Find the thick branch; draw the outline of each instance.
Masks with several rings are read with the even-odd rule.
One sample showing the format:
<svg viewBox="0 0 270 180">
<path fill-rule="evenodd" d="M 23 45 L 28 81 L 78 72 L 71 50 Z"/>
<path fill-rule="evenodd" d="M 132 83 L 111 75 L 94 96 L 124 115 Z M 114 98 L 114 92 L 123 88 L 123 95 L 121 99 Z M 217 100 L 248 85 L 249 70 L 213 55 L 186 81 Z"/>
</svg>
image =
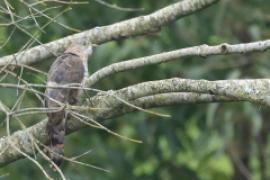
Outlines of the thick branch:
<svg viewBox="0 0 270 180">
<path fill-rule="evenodd" d="M 120 90 L 115 93 L 115 95 L 126 99 L 132 100 L 143 97 L 155 94 L 173 92 L 190 92 L 211 94 L 220 96 L 224 96 L 235 99 L 241 99 L 255 103 L 264 104 L 262 105 L 270 106 L 270 95 L 269 91 L 270 85 L 270 79 L 242 80 L 221 80 L 217 81 L 199 80 L 195 80 L 176 78 L 169 79 L 156 81 L 146 82 L 131 86 Z"/>
<path fill-rule="evenodd" d="M 97 117 L 110 117 L 113 109 L 118 107 L 123 104 L 123 101 L 119 100 L 122 99 L 129 101 L 144 97 L 162 93 L 179 92 L 189 92 L 209 94 L 228 97 L 229 98 L 237 100 L 243 100 L 268 106 L 270 106 L 269 90 L 270 86 L 270 79 L 244 80 L 222 80 L 218 81 L 196 80 L 185 79 L 175 78 L 170 79 L 155 81 L 146 82 L 135 85 L 116 91 L 111 91 L 107 93 L 100 93 L 91 100 L 95 107 L 102 108 L 106 108 L 110 107 L 110 109 L 105 110 L 100 113 L 99 111 L 92 113 Z"/>
<path fill-rule="evenodd" d="M 174 92 L 172 93 L 166 93 L 153 95 L 140 98 L 137 99 L 132 102 L 135 105 L 144 108 L 148 109 L 146 108 L 160 107 L 177 105 L 184 104 L 192 104 L 197 103 L 195 104 L 203 103 L 220 102 L 224 102 L 241 101 L 241 99 L 230 98 L 223 96 L 219 96 L 207 94 L 192 93 L 178 92 Z M 123 112 L 127 112 L 129 111 L 125 111 Z M 125 106 L 128 107 L 129 109 L 129 106 Z"/>
<path fill-rule="evenodd" d="M 208 102 L 219 101 L 244 100 L 257 103 L 264 104 L 269 106 L 269 95 L 270 79 L 244 80 L 227 80 L 217 81 L 195 80 L 175 78 L 171 79 L 146 82 L 135 85 L 116 91 L 110 91 L 106 93 L 100 93 L 90 99 L 91 107 L 95 107 L 100 109 L 90 113 L 95 119 L 97 118 L 101 120 L 114 117 L 130 111 L 134 111 L 134 109 L 129 107 L 124 106 L 122 101 L 119 101 L 120 98 L 130 102 L 147 108 L 159 106 L 167 106 L 171 104 L 182 103 Z M 29 154 L 33 154 L 30 139 L 28 135 L 32 135 L 38 140 L 44 143 L 48 140 L 45 130 L 46 120 L 33 126 L 21 131 L 16 132 L 10 137 L 12 142 L 21 150 Z M 3 166 L 11 162 L 23 157 L 21 154 L 8 145 L 8 141 L 7 137 L 0 138 L 0 148 L 3 152 L 0 155 L 0 166 Z M 69 132 L 75 131 L 86 126 L 78 121 L 69 120 L 67 127 Z M 189 92 L 206 93 L 204 94 L 189 93 L 159 94 L 162 93 L 169 93 L 171 92 Z M 208 93 L 212 94 L 220 96 L 209 95 Z"/>
<path fill-rule="evenodd" d="M 197 102 L 201 103 L 218 102 L 239 101 L 239 99 L 234 99 L 206 94 L 188 93 L 168 93 L 164 94 L 160 94 L 151 96 L 143 97 L 130 102 L 133 104 L 145 108 L 159 107 L 164 106 L 168 106 L 178 104 L 189 104 Z M 25 130 L 21 130 L 16 132 L 10 136 L 10 141 L 18 147 L 22 151 L 30 155 L 33 155 L 31 139 L 29 138 L 29 134 L 38 140 L 43 143 L 46 144 L 49 139 L 45 131 L 47 120 L 44 120 L 30 127 Z M 0 167 L 8 164 L 19 159 L 23 158 L 23 155 L 10 146 L 8 142 L 8 137 L 2 137 L 0 140 Z M 137 110 L 128 106 L 123 106 L 119 104 L 119 106 L 112 109 L 109 114 L 104 110 L 100 110 L 97 114 L 100 116 L 98 118 L 103 120 L 111 118 L 122 115 L 126 113 L 135 111 Z M 87 126 L 73 119 L 69 119 L 67 124 L 67 128 L 68 134 L 78 130 L 82 128 Z M 109 98 L 104 93 L 103 98 L 100 96 L 91 98 L 94 99 L 102 99 L 102 102 Z M 96 107 L 100 106 L 100 105 L 93 103 L 98 101 L 93 99 L 92 107 Z M 113 105 L 111 104 L 107 104 L 105 103 L 108 109 Z M 104 108 L 104 103 L 102 105 Z M 95 116 L 92 118 L 96 118 Z"/>
<path fill-rule="evenodd" d="M 137 99 L 131 102 L 133 105 L 147 109 L 157 107 L 161 107 L 178 105 L 189 104 L 209 103 L 216 102 L 228 102 L 243 101 L 242 99 L 230 98 L 223 96 L 219 96 L 207 94 L 192 93 L 178 92 L 173 92 L 171 93 L 166 93 L 153 95 L 140 98 Z M 135 111 L 137 110 L 129 106 L 123 106 L 120 108 L 116 108 L 111 111 L 112 115 L 114 116 L 119 115 L 119 116 L 126 113 Z"/>
<path fill-rule="evenodd" d="M 166 7 L 146 16 L 142 16 L 116 23 L 111 25 L 99 27 L 82 32 L 77 34 L 71 35 L 61 39 L 42 45 L 37 46 L 25 51 L 11 55 L 5 56 L 0 59 L 0 66 L 3 66 L 9 63 L 14 64 L 28 64 L 35 63 L 50 57 L 52 54 L 58 54 L 64 51 L 70 42 L 75 40 L 80 41 L 84 44 L 88 44 L 90 40 L 90 42 L 94 43 L 99 44 L 109 41 L 128 37 L 135 36 L 157 31 L 163 26 L 180 18 L 190 14 L 207 7 L 220 0 L 184 0 Z"/>
<path fill-rule="evenodd" d="M 238 44 L 233 45 L 227 44 L 222 44 L 214 46 L 203 45 L 180 49 L 178 50 L 166 52 L 154 55 L 133 59 L 117 63 L 112 64 L 101 69 L 93 74 L 88 78 L 86 82 L 86 86 L 91 86 L 98 82 L 98 81 L 115 73 L 129 70 L 148 65 L 157 64 L 174 60 L 178 58 L 192 56 L 200 56 L 205 57 L 211 55 L 235 54 L 240 53 L 242 54 L 251 52 L 268 50 L 270 47 L 270 40 L 266 40 L 257 42 Z"/>
</svg>

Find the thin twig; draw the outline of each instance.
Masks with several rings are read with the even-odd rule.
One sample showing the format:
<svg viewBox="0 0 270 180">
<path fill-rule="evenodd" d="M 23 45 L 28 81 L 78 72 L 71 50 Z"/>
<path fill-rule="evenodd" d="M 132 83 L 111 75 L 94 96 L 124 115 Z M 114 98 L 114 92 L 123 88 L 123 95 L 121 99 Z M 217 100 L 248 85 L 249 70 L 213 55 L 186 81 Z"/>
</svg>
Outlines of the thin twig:
<svg viewBox="0 0 270 180">
<path fill-rule="evenodd" d="M 111 4 L 102 0 L 93 0 L 96 2 L 107 7 L 121 11 L 131 12 L 144 11 L 144 8 L 131 8 L 121 7 L 116 4 Z"/>
</svg>

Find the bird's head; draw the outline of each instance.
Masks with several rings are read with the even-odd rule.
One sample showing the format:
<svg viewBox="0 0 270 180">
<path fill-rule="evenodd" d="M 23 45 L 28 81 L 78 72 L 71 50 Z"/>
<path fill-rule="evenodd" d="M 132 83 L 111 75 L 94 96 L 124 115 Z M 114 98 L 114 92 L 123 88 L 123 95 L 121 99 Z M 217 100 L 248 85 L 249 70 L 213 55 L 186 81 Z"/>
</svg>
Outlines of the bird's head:
<svg viewBox="0 0 270 180">
<path fill-rule="evenodd" d="M 87 62 L 89 56 L 91 56 L 93 52 L 93 47 L 97 45 L 94 45 L 90 43 L 86 46 L 87 45 L 78 44 L 80 43 L 74 43 L 74 42 L 70 44 L 64 53 L 69 53 L 79 56 L 82 60 Z"/>
</svg>

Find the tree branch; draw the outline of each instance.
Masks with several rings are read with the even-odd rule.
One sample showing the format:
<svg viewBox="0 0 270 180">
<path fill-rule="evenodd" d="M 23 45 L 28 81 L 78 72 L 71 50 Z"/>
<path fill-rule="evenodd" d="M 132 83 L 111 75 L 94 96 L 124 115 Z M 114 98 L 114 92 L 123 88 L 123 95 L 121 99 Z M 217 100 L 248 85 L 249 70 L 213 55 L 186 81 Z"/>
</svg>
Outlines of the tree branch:
<svg viewBox="0 0 270 180">
<path fill-rule="evenodd" d="M 98 109 L 90 112 L 89 116 L 94 119 L 102 120 L 118 116 L 128 112 L 135 111 L 136 109 L 129 107 L 118 100 L 120 98 L 145 108 L 157 107 L 178 104 L 213 102 L 219 101 L 223 102 L 234 101 L 248 101 L 268 105 L 270 104 L 269 95 L 270 79 L 244 80 L 228 80 L 216 81 L 194 80 L 174 78 L 172 79 L 146 82 L 127 87 L 119 90 L 99 93 L 88 101 L 92 105 L 90 106 Z M 47 120 L 44 120 L 30 127 L 25 130 L 21 130 L 16 132 L 10 136 L 12 142 L 22 151 L 28 154 L 33 155 L 30 136 L 32 136 L 43 143 L 48 142 L 48 136 L 46 135 L 45 128 Z M 24 156 L 12 148 L 8 143 L 7 137 L 1 137 L 0 142 L 0 166 L 3 166 L 24 157 Z M 79 121 L 75 121 L 73 118 L 67 121 L 67 131 L 70 133 L 86 126 Z M 195 93 L 184 93 L 186 92 L 197 92 Z"/>
<path fill-rule="evenodd" d="M 220 80 L 216 81 L 200 80 L 196 80 L 176 78 L 171 78 L 173 79 L 168 79 L 156 81 L 145 82 L 122 89 L 115 92 L 115 95 L 124 99 L 134 100 L 135 99 L 155 94 L 173 92 L 190 92 L 211 94 L 220 96 L 224 96 L 235 99 L 240 99 L 248 101 L 265 105 L 270 107 L 270 97 L 269 95 L 270 79 L 242 80 Z"/>
<path fill-rule="evenodd" d="M 111 116 L 111 113 L 114 113 L 113 109 L 118 107 L 122 105 L 122 101 L 119 101 L 119 99 L 123 99 L 127 101 L 131 101 L 148 96 L 164 93 L 181 92 L 190 92 L 197 93 L 210 94 L 220 96 L 224 96 L 232 100 L 242 100 L 267 106 L 270 106 L 269 90 L 270 84 L 270 79 L 244 80 L 221 80 L 217 81 L 197 80 L 175 78 L 162 80 L 145 82 L 127 87 L 116 91 L 103 92 L 96 95 L 95 97 L 91 98 L 91 102 L 94 107 L 104 109 L 99 115 L 100 111 L 95 112 L 91 113 L 97 117 L 106 118 Z M 189 101 L 194 102 L 193 97 L 191 97 Z"/>
<path fill-rule="evenodd" d="M 196 104 L 202 103 L 223 102 L 230 102 L 243 101 L 242 99 L 238 98 L 239 99 L 234 98 L 230 98 L 223 96 L 219 96 L 207 94 L 193 93 L 177 92 L 174 92 L 170 93 L 165 93 L 148 96 L 136 99 L 136 100 L 130 102 L 134 105 L 145 109 L 147 109 L 157 107 L 162 107 L 178 105 L 191 104 L 197 103 Z M 129 106 L 123 106 L 120 108 L 116 108 L 112 110 L 113 116 L 119 116 L 123 114 L 136 111 L 137 110 Z"/>
<path fill-rule="evenodd" d="M 112 64 L 101 69 L 96 72 L 89 77 L 86 81 L 86 87 L 92 86 L 100 80 L 113 74 L 119 72 L 128 71 L 126 70 L 134 69 L 148 65 L 157 64 L 166 62 L 174 60 L 178 58 L 192 56 L 200 56 L 204 57 L 212 55 L 236 54 L 241 53 L 241 54 L 259 51 L 264 51 L 270 49 L 270 39 L 262 41 L 232 45 L 228 44 L 222 44 L 214 46 L 203 45 L 199 46 L 195 46 L 167 52 L 162 53 L 144 57 L 138 58 L 133 59 L 117 63 Z"/>
<path fill-rule="evenodd" d="M 158 31 L 161 27 L 180 18 L 188 15 L 203 9 L 220 0 L 184 0 L 171 5 L 170 5 L 151 14 L 134 18 L 106 26 L 98 27 L 83 32 L 68 36 L 64 38 L 45 44 L 37 46 L 32 48 L 18 53 L 0 58 L 0 66 L 3 66 L 7 64 L 29 64 L 38 62 L 50 57 L 54 54 L 58 54 L 64 51 L 65 49 L 71 41 L 79 41 L 84 44 L 88 44 L 90 42 L 97 44 L 100 44 L 108 41 L 135 36 Z"/>
</svg>

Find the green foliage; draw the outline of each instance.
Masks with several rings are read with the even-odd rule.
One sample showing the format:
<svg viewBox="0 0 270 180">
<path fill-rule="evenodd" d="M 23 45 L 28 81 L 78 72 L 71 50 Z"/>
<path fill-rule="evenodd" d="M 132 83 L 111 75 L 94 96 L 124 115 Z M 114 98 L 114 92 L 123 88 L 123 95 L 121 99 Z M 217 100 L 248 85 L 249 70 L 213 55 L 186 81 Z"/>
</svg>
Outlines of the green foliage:
<svg viewBox="0 0 270 180">
<path fill-rule="evenodd" d="M 228 103 L 226 104 L 192 105 L 181 105 L 169 108 L 160 109 L 172 115 L 172 119 L 163 119 L 140 112 L 128 114 L 118 118 L 105 121 L 104 125 L 110 129 L 126 136 L 142 140 L 144 144 L 138 144 L 122 140 L 103 131 L 91 128 L 84 129 L 66 137 L 66 153 L 67 157 L 75 156 L 91 149 L 91 153 L 80 158 L 81 161 L 100 166 L 112 172 L 108 173 L 66 162 L 63 166 L 63 171 L 68 178 L 74 180 L 88 179 L 107 180 L 129 179 L 133 180 L 144 179 L 160 179 L 169 180 L 180 179 L 225 180 L 234 178 L 239 172 L 234 161 L 240 160 L 256 180 L 261 178 L 263 172 L 270 176 L 269 158 L 262 162 L 261 155 L 269 156 L 268 134 L 269 130 L 269 113 L 259 106 L 243 103 Z M 140 57 L 180 48 L 203 44 L 238 43 L 265 39 L 270 36 L 269 25 L 270 0 L 239 0 L 237 1 L 222 1 L 202 11 L 184 18 L 162 29 L 159 35 L 149 35 L 111 42 L 102 45 L 96 49 L 89 63 L 89 71 L 92 73 L 109 64 L 132 58 Z M 269 52 L 244 55 L 213 56 L 206 59 L 199 57 L 183 58 L 170 63 L 149 66 L 126 72 L 116 74 L 101 81 L 95 87 L 103 90 L 117 89 L 140 82 L 175 77 L 215 80 L 221 79 L 252 78 L 260 78 L 269 77 Z M 172 3 L 168 0 L 157 1 L 153 0 L 148 1 L 140 0 L 133 1 L 115 0 L 109 2 L 124 7 L 145 7 L 145 12 L 125 12 L 105 7 L 94 1 L 90 0 L 88 5 L 71 5 L 72 9 L 56 19 L 59 23 L 65 24 L 75 29 L 84 30 L 117 22 L 126 19 L 149 13 Z M 23 159 L 0 169 L 0 176 L 9 173 L 2 179 L 40 179 L 45 178 L 40 170 L 29 160 Z M 51 23 L 41 32 L 34 21 L 30 18 L 17 24 L 32 34 L 36 33 L 39 40 L 44 43 L 72 34 L 74 30 L 64 28 L 56 23 Z M 1 56 L 19 51 L 30 38 L 17 27 L 7 45 L 0 50 Z M 0 89 L 1 100 L 11 108 L 18 97 L 15 89 Z M 41 4 L 37 8 L 42 9 L 54 6 L 59 7 L 46 11 L 47 16 L 54 17 L 70 5 L 60 4 L 54 2 L 45 6 Z M 32 83 L 41 83 L 46 80 L 45 76 L 25 69 L 22 77 Z M 10 1 L 16 13 L 20 16 L 29 16 L 29 9 L 18 1 Z M 43 106 L 33 95 L 28 94 L 23 100 L 23 107 Z M 5 42 L 14 26 L 2 26 L 0 30 L 0 43 Z M 36 123 L 46 115 L 36 115 L 23 118 L 25 124 L 30 125 Z M 37 160 L 58 180 L 60 175 L 51 171 L 47 163 L 38 155 Z M 52 59 L 35 65 L 35 67 L 47 72 Z M 36 17 L 41 27 L 49 21 L 46 17 Z M 9 16 L 1 14 L 0 23 L 8 23 Z M 18 123 L 13 121 L 11 125 L 13 131 L 19 128 Z M 14 78 L 9 77 L 3 82 L 14 82 Z M 0 134 L 5 135 L 5 128 L 1 126 Z M 267 166 L 264 171 L 260 167 L 263 163 Z M 1 123 L 4 116 L 0 113 Z M 20 70 L 14 72 L 19 76 Z M 28 3 L 37 1 L 27 0 Z M 1 6 L 6 6 L 0 1 Z"/>
</svg>

